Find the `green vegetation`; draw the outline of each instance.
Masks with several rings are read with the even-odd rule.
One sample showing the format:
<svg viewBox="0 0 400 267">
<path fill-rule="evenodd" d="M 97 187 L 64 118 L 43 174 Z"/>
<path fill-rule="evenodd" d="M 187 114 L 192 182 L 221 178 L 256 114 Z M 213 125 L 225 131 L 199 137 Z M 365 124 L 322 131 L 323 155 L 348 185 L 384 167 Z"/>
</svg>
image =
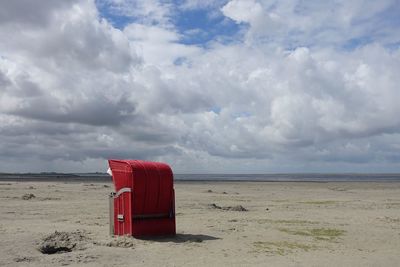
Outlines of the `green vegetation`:
<svg viewBox="0 0 400 267">
<path fill-rule="evenodd" d="M 295 242 L 281 241 L 272 242 L 264 241 L 253 242 L 254 249 L 255 247 L 255 252 L 265 252 L 273 254 L 281 255 L 285 255 L 294 251 L 299 250 L 308 251 L 317 247 L 309 245 L 308 245 Z"/>
<path fill-rule="evenodd" d="M 328 228 L 321 228 L 305 229 L 301 230 L 297 229 L 293 230 L 294 229 L 280 228 L 279 230 L 286 233 L 294 235 L 309 236 L 319 240 L 326 240 L 331 241 L 343 235 L 345 232 L 344 230 Z"/>
</svg>

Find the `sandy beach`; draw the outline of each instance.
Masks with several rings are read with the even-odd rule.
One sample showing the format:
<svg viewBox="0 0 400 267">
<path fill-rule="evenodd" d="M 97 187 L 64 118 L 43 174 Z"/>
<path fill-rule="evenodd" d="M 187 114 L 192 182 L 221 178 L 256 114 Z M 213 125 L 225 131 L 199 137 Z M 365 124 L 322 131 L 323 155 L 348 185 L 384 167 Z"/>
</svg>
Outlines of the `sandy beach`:
<svg viewBox="0 0 400 267">
<path fill-rule="evenodd" d="M 348 182 L 342 183 L 276 182 L 175 182 L 176 204 L 177 236 L 173 238 L 151 239 L 114 238 L 109 235 L 108 194 L 113 191 L 112 183 L 68 182 L 27 182 L 1 181 L 0 186 L 0 266 L 210 266 L 399 266 L 400 258 L 400 183 L 362 183 Z M 49 248 L 61 244 L 65 246 L 63 253 L 45 254 L 53 252 Z"/>
</svg>

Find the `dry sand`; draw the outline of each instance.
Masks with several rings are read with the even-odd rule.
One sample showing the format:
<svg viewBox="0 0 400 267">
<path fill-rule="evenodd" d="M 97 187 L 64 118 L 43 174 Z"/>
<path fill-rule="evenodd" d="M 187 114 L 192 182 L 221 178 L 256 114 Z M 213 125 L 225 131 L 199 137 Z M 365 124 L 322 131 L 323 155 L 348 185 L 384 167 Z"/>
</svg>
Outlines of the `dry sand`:
<svg viewBox="0 0 400 267">
<path fill-rule="evenodd" d="M 396 266 L 400 266 L 400 183 L 281 183 L 267 182 L 263 183 L 247 182 L 179 182 L 175 183 L 177 212 L 177 236 L 173 238 L 142 240 L 130 238 L 113 238 L 109 236 L 108 213 L 108 195 L 112 190 L 111 183 L 20 182 L 2 182 L 0 184 L 0 266 L 162 266 Z M 55 249 L 61 253 L 45 254 Z"/>
</svg>

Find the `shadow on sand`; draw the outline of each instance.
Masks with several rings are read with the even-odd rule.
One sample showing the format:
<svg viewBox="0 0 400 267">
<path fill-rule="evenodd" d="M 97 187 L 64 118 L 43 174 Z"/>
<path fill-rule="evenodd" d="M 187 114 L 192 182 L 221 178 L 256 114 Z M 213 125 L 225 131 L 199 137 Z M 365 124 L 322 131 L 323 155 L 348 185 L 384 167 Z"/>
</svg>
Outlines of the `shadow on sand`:
<svg viewBox="0 0 400 267">
<path fill-rule="evenodd" d="M 172 242 L 176 243 L 193 242 L 199 243 L 205 241 L 212 240 L 216 240 L 220 239 L 220 238 L 212 236 L 200 234 L 194 235 L 196 234 L 189 234 L 179 233 L 174 236 L 154 237 L 144 237 L 139 239 L 145 240 L 159 242 Z"/>
</svg>

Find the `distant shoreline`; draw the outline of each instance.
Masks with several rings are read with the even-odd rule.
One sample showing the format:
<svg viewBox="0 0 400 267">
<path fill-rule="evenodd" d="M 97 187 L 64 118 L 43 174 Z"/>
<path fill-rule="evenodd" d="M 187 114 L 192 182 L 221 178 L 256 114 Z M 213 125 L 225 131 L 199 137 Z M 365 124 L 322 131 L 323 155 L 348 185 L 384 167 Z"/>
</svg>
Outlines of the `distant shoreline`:
<svg viewBox="0 0 400 267">
<path fill-rule="evenodd" d="M 174 174 L 175 181 L 184 182 L 318 182 L 322 183 L 329 182 L 400 182 L 400 174 L 390 174 L 386 173 L 376 174 L 318 174 L 295 173 L 291 174 Z M 34 182 L 47 182 L 45 181 L 54 182 L 111 182 L 111 178 L 109 175 L 100 173 L 76 174 L 54 173 L 17 174 L 3 173 L 0 176 L 0 181 Z"/>
</svg>

